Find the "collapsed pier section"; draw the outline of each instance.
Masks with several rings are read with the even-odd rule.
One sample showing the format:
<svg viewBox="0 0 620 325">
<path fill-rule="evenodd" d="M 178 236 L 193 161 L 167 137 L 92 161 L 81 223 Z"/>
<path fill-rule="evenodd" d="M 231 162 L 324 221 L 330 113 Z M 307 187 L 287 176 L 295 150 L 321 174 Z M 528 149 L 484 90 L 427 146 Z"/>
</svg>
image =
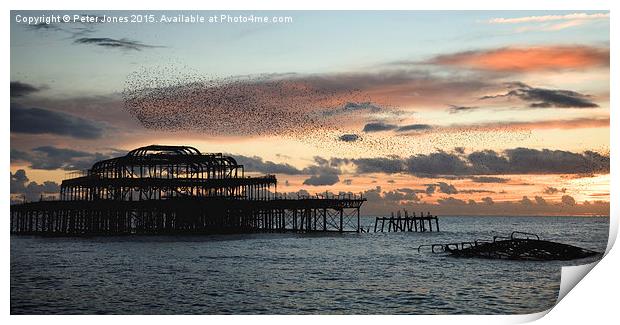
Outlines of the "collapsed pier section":
<svg viewBox="0 0 620 325">
<path fill-rule="evenodd" d="M 429 232 L 439 232 L 439 220 L 437 216 L 433 216 L 428 211 L 426 217 L 421 211 L 418 217 L 415 212 L 411 213 L 405 210 L 403 215 L 399 210 L 395 215 L 392 211 L 391 217 L 375 217 L 374 232 Z M 435 229 L 433 229 L 433 222 L 435 225 Z"/>
</svg>

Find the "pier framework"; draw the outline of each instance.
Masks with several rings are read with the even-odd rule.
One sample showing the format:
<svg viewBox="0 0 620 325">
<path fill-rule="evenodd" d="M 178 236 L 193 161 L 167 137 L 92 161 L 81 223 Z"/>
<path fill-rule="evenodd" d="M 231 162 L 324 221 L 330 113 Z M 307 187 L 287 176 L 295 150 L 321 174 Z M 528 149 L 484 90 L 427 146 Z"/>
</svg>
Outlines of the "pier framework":
<svg viewBox="0 0 620 325">
<path fill-rule="evenodd" d="M 132 150 L 125 156 L 97 162 L 89 170 L 62 182 L 59 200 L 23 203 L 11 206 L 11 232 L 17 234 L 80 235 L 88 234 L 107 235 L 136 234 L 213 233 L 284 232 L 288 231 L 305 232 L 360 232 L 360 207 L 367 200 L 360 195 L 323 195 L 287 197 L 277 193 L 277 181 L 274 175 L 251 177 L 245 176 L 243 165 L 238 164 L 234 158 L 218 154 L 203 154 L 193 147 L 153 145 Z"/>
</svg>

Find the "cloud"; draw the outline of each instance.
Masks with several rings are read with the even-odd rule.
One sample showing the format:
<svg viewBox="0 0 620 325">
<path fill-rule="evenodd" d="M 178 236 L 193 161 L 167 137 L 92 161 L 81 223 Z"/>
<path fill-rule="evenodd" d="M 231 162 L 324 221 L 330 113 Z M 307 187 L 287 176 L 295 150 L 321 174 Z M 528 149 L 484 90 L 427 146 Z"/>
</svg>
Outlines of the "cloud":
<svg viewBox="0 0 620 325">
<path fill-rule="evenodd" d="M 442 193 L 449 194 L 458 194 L 459 192 L 455 187 L 454 185 L 443 182 L 438 182 L 439 191 Z"/>
<path fill-rule="evenodd" d="M 533 200 L 526 197 L 518 201 L 511 201 L 493 202 L 490 198 L 487 200 L 483 199 L 481 204 L 471 204 L 467 204 L 462 200 L 455 199 L 451 200 L 443 200 L 444 205 L 436 204 L 413 205 L 413 209 L 427 209 L 441 215 L 504 215 L 508 214 L 518 216 L 545 215 L 555 216 L 576 215 L 609 215 L 609 202 L 597 201 L 594 203 L 586 202 L 579 204 L 570 205 L 570 202 L 565 203 L 559 202 L 551 202 L 543 199 Z"/>
<path fill-rule="evenodd" d="M 393 110 L 387 110 L 376 104 L 371 102 L 347 102 L 339 107 L 328 107 L 324 109 L 320 114 L 324 117 L 336 117 L 344 115 L 346 116 L 351 114 L 366 115 L 368 114 L 382 112 L 388 114 Z M 351 89 L 351 95 L 357 90 Z M 358 96 L 350 96 L 355 99 Z"/>
<path fill-rule="evenodd" d="M 533 108 L 547 108 L 551 107 L 562 108 L 595 108 L 600 106 L 590 100 L 591 96 L 568 90 L 559 90 L 539 88 L 529 87 L 531 86 L 521 83 L 512 83 L 509 87 L 517 87 L 504 94 L 496 95 L 489 95 L 481 97 L 481 100 L 505 97 L 516 97 L 524 101 L 532 103 L 529 106 Z"/>
<path fill-rule="evenodd" d="M 455 197 L 448 197 L 446 198 L 441 198 L 437 200 L 438 205 L 463 205 L 467 204 L 464 200 L 453 198 Z"/>
<path fill-rule="evenodd" d="M 510 72 L 529 72 L 555 70 L 584 70 L 599 67 L 609 67 L 610 57 L 609 48 L 604 48 L 588 46 L 539 46 L 535 47 L 509 47 L 485 50 L 469 51 L 437 56 L 426 62 L 431 64 L 489 71 Z"/>
<path fill-rule="evenodd" d="M 463 154 L 465 153 L 465 148 L 463 147 L 455 147 L 454 150 L 456 153 Z"/>
<path fill-rule="evenodd" d="M 319 165 L 314 165 L 307 167 L 303 169 L 303 173 L 306 174 L 311 175 L 308 179 L 304 180 L 303 184 L 313 186 L 320 186 L 333 185 L 339 182 L 340 180 L 339 176 L 341 173 L 340 169 L 329 166 L 329 162 L 326 160 L 319 157 L 315 157 L 315 162 Z"/>
<path fill-rule="evenodd" d="M 421 194 L 426 193 L 426 190 L 422 189 L 403 188 L 399 188 L 396 190 L 401 192 L 408 193 L 412 193 Z"/>
<path fill-rule="evenodd" d="M 380 215 L 389 214 L 389 213 L 412 204 L 420 202 L 420 199 L 416 193 L 418 190 L 406 188 L 401 188 L 389 191 L 385 191 L 379 186 L 363 191 L 362 194 L 368 200 L 364 206 L 363 212 L 369 215 Z"/>
<path fill-rule="evenodd" d="M 565 198 L 566 202 L 558 201 L 548 201 L 538 195 L 531 199 L 526 196 L 516 201 L 501 201 L 495 202 L 491 196 L 484 197 L 477 201 L 473 199 L 461 199 L 450 196 L 438 199 L 436 203 L 423 202 L 419 195 L 425 190 L 409 188 L 402 188 L 386 191 L 379 186 L 363 190 L 362 194 L 368 201 L 363 205 L 362 214 L 370 216 L 389 216 L 391 212 L 399 210 L 407 210 L 410 214 L 420 212 L 426 214 L 428 210 L 434 215 L 453 215 L 457 216 L 470 215 L 478 216 L 487 215 L 504 216 L 508 214 L 516 216 L 547 215 L 559 216 L 572 215 L 609 215 L 609 202 L 603 201 L 596 201 L 571 204 L 570 199 Z M 311 195 L 306 189 L 295 192 L 282 193 L 289 197 L 306 196 Z M 465 190 L 466 191 L 482 193 L 491 191 L 477 190 Z M 339 192 L 346 195 L 352 192 Z M 330 192 L 330 195 L 336 194 Z"/>
<path fill-rule="evenodd" d="M 511 168 L 511 164 L 506 156 L 498 154 L 498 153 L 492 150 L 485 150 L 481 151 L 477 151 L 470 154 L 467 157 L 468 162 L 471 164 L 471 171 L 477 170 L 479 173 L 487 175 L 494 174 L 507 174 Z"/>
<path fill-rule="evenodd" d="M 523 148 L 507 149 L 504 152 L 509 162 L 509 171 L 512 173 L 534 173 L 543 174 L 547 173 L 551 174 L 558 173 L 572 174 L 587 173 L 608 173 L 610 168 L 610 163 L 609 156 L 604 155 L 591 151 L 586 151 L 582 153 L 575 153 L 567 151 L 542 149 L 542 150 Z"/>
<path fill-rule="evenodd" d="M 576 202 L 574 198 L 568 195 L 563 195 L 561 199 L 561 201 L 564 205 L 573 206 L 577 203 Z"/>
<path fill-rule="evenodd" d="M 473 106 L 463 106 L 449 105 L 449 109 L 451 114 L 465 112 L 473 111 L 474 110 L 479 109 L 479 107 Z"/>
<path fill-rule="evenodd" d="M 368 123 L 364 126 L 363 131 L 367 133 L 376 132 L 395 130 L 396 132 L 400 132 L 419 131 L 429 130 L 433 128 L 431 125 L 425 124 L 412 124 L 399 126 L 399 125 L 383 123 L 384 122 L 371 122 L 373 123 Z"/>
<path fill-rule="evenodd" d="M 423 191 L 429 196 L 432 196 L 436 191 L 436 189 L 438 189 L 440 193 L 449 194 L 457 194 L 462 191 L 461 190 L 457 190 L 455 186 L 454 185 L 443 182 L 437 182 L 439 183 L 431 184 L 427 184 L 426 190 Z M 469 190 L 465 190 L 465 192 L 467 191 Z"/>
<path fill-rule="evenodd" d="M 119 39 L 108 38 L 106 37 L 102 38 L 82 37 L 83 38 L 78 38 L 73 42 L 76 44 L 80 44 L 93 45 L 102 47 L 107 48 L 112 48 L 124 50 L 131 50 L 140 51 L 144 49 L 155 48 L 162 46 L 157 46 L 145 44 L 138 41 L 123 38 Z"/>
<path fill-rule="evenodd" d="M 264 161 L 261 157 L 255 156 L 251 157 L 240 155 L 231 155 L 238 163 L 244 165 L 244 171 L 258 172 L 268 174 L 277 174 L 298 175 L 302 173 L 302 171 L 289 164 L 285 163 L 276 163 L 269 161 Z"/>
<path fill-rule="evenodd" d="M 53 147 L 54 146 L 42 146 L 33 149 L 34 153 L 30 158 L 31 168 L 34 169 L 38 169 L 51 170 L 56 169 L 75 170 L 84 169 L 83 167 L 89 168 L 95 161 L 92 158 L 92 154 L 87 152 L 70 149 Z M 88 159 L 88 163 L 83 162 L 84 158 Z"/>
<path fill-rule="evenodd" d="M 68 22 L 60 21 L 62 22 L 47 24 L 43 22 L 35 25 L 26 25 L 29 30 L 47 33 L 50 32 L 59 33 L 67 35 L 66 40 L 71 40 L 74 45 L 91 45 L 111 49 L 117 49 L 125 51 L 139 51 L 152 48 L 163 48 L 164 46 L 146 44 L 142 42 L 125 38 L 95 37 L 90 36 L 97 32 L 97 26 L 105 24 L 105 17 L 91 14 L 79 14 L 80 19 L 73 19 Z"/>
<path fill-rule="evenodd" d="M 381 107 L 372 103 L 373 102 L 362 102 L 360 103 L 348 102 L 343 106 L 343 110 L 348 111 L 364 110 L 368 110 L 372 112 L 377 112 L 381 110 Z"/>
<path fill-rule="evenodd" d="M 60 26 L 57 24 L 48 24 L 43 22 L 35 24 L 27 25 L 26 25 L 29 29 L 41 31 L 55 31 L 62 30 Z"/>
<path fill-rule="evenodd" d="M 42 194 L 58 194 L 60 190 L 60 187 L 58 183 L 50 181 L 45 181 L 42 185 L 35 182 L 28 182 L 29 180 L 24 169 L 19 169 L 14 173 L 10 172 L 10 194 L 23 195 L 27 201 L 34 201 L 39 200 Z"/>
<path fill-rule="evenodd" d="M 304 180 L 303 184 L 305 185 L 316 186 L 320 186 L 333 185 L 339 182 L 339 176 L 335 174 L 329 173 L 325 174 L 321 174 L 313 175 L 309 178 L 305 180 Z"/>
<path fill-rule="evenodd" d="M 610 118 L 606 117 L 604 118 L 585 118 L 544 120 L 536 121 L 503 121 L 482 123 L 466 124 L 454 124 L 441 130 L 446 131 L 473 130 L 482 131 L 490 131 L 508 129 L 520 130 L 525 129 L 568 129 L 591 128 L 609 127 L 610 123 Z"/>
<path fill-rule="evenodd" d="M 493 18 L 488 21 L 488 23 L 493 24 L 513 24 L 518 23 L 539 22 L 543 22 L 564 20 L 587 19 L 597 20 L 600 19 L 609 20 L 609 13 L 594 13 L 590 14 L 586 13 L 571 13 L 573 14 L 559 15 L 554 15 L 532 16 L 521 17 L 513 18 Z"/>
<path fill-rule="evenodd" d="M 534 204 L 527 196 L 523 196 L 521 200 L 519 201 L 518 201 L 521 205 L 530 206 Z"/>
<path fill-rule="evenodd" d="M 330 160 L 324 158 L 319 156 L 314 156 L 313 159 L 316 164 L 321 166 L 325 166 L 330 164 Z"/>
<path fill-rule="evenodd" d="M 464 194 L 482 193 L 496 193 L 495 191 L 479 189 L 463 189 L 459 190 L 459 193 Z"/>
<path fill-rule="evenodd" d="M 558 119 L 531 121 L 502 121 L 464 124 L 454 124 L 446 126 L 433 126 L 426 124 L 415 124 L 402 126 L 398 126 L 389 124 L 386 126 L 378 126 L 376 129 L 390 129 L 402 132 L 409 130 L 429 130 L 434 129 L 443 132 L 457 132 L 480 131 L 517 131 L 530 130 L 561 129 L 566 130 L 570 129 L 593 128 L 607 128 L 610 124 L 610 117 L 598 117 L 592 118 L 584 117 L 586 118 L 562 119 Z M 367 128 L 375 129 L 375 126 L 373 125 Z M 463 148 L 455 148 L 455 150 L 463 150 Z"/>
<path fill-rule="evenodd" d="M 396 131 L 399 132 L 418 131 L 429 130 L 433 128 L 431 125 L 425 124 L 411 124 L 409 125 L 405 125 L 398 127 Z"/>
<path fill-rule="evenodd" d="M 413 202 L 417 202 L 421 200 L 417 195 L 415 190 L 404 188 L 395 190 L 391 191 L 383 192 L 382 195 L 383 200 L 394 202 L 408 201 Z"/>
<path fill-rule="evenodd" d="M 337 175 L 331 174 L 327 174 L 323 175 L 314 175 L 307 179 L 302 183 L 305 185 L 316 186 L 320 186 L 333 185 L 339 182 L 339 178 Z"/>
<path fill-rule="evenodd" d="M 24 188 L 25 188 L 24 184 L 29 181 L 28 176 L 27 178 L 25 170 L 21 169 L 19 169 L 13 174 L 11 171 L 10 180 L 10 187 L 11 193 L 14 193 L 23 192 Z"/>
<path fill-rule="evenodd" d="M 139 122 L 129 116 L 123 106 L 122 95 L 115 93 L 114 94 L 81 96 L 76 97 L 42 96 L 27 98 L 23 101 L 15 104 L 17 108 L 28 107 L 34 107 L 41 108 L 55 112 L 59 112 L 84 119 L 92 122 L 96 121 L 103 126 L 113 126 L 115 131 L 134 133 L 140 133 L 143 131 Z"/>
<path fill-rule="evenodd" d="M 337 138 L 341 141 L 346 142 L 354 142 L 359 140 L 360 138 L 358 135 L 354 134 L 344 134 L 340 136 Z"/>
<path fill-rule="evenodd" d="M 428 196 L 432 196 L 438 188 L 439 193 L 449 194 L 449 195 L 462 193 L 460 194 L 484 193 L 495 193 L 495 191 L 479 189 L 458 189 L 454 185 L 443 182 L 440 182 L 432 184 L 426 184 L 427 186 L 426 190 L 419 190 L 419 192 L 425 192 Z"/>
<path fill-rule="evenodd" d="M 455 175 L 460 176 L 489 175 L 530 174 L 576 174 L 609 173 L 610 163 L 609 156 L 591 151 L 580 153 L 559 150 L 519 148 L 514 148 L 498 152 L 490 150 L 475 151 L 466 156 L 442 151 L 428 154 L 419 154 L 404 158 L 396 157 L 360 158 L 350 160 L 355 166 L 358 173 L 384 173 L 389 174 L 400 173 L 411 174 L 420 177 L 435 177 L 439 175 Z M 499 178 L 480 178 L 471 180 L 477 181 L 501 182 Z"/>
<path fill-rule="evenodd" d="M 15 149 L 11 149 L 11 162 L 26 162 L 31 169 L 53 170 L 58 169 L 70 171 L 77 170 L 85 170 L 91 168 L 94 163 L 98 161 L 123 155 L 125 151 L 112 149 L 107 154 L 97 152 L 93 153 L 65 148 L 60 148 L 52 146 L 41 146 L 34 148 L 28 152 Z"/>
<path fill-rule="evenodd" d="M 609 21 L 609 13 L 594 13 L 590 14 L 586 13 L 571 13 L 573 14 L 559 15 L 527 16 L 526 17 L 506 18 L 493 18 L 487 21 L 490 24 L 517 24 L 522 26 L 516 30 L 519 32 L 534 30 L 551 31 L 561 30 L 566 28 L 584 25 L 596 21 Z"/>
<path fill-rule="evenodd" d="M 495 177 L 489 176 L 473 176 L 469 179 L 476 183 L 506 183 L 510 180 L 506 178 Z"/>
<path fill-rule="evenodd" d="M 361 213 L 374 216 L 390 214 L 389 213 L 406 207 L 411 208 L 411 204 L 420 204 L 420 199 L 417 194 L 419 190 L 408 188 L 401 188 L 389 191 L 385 191 L 379 186 L 362 191 L 362 196 L 368 199 L 364 206 Z M 311 194 L 307 191 L 301 190 L 296 192 L 291 192 L 281 193 L 288 197 L 307 196 Z M 349 194 L 358 194 L 360 193 L 344 192 L 336 193 L 328 192 L 329 195 L 341 194 L 345 196 Z M 322 191 L 319 195 L 324 195 L 326 191 Z"/>
<path fill-rule="evenodd" d="M 469 173 L 471 168 L 467 163 L 467 162 L 456 155 L 444 152 L 438 152 L 434 153 L 431 153 L 427 155 L 423 154 L 414 155 L 404 160 L 405 167 L 404 172 L 421 176 L 426 175 L 434 175 L 438 174 L 453 175 L 461 175 Z"/>
<path fill-rule="evenodd" d="M 67 22 L 62 21 L 55 23 L 47 23 L 43 22 L 25 26 L 29 29 L 34 31 L 49 32 L 62 32 L 68 34 L 70 38 L 83 37 L 92 33 L 95 32 L 95 25 L 104 23 L 104 17 L 90 14 L 80 14 L 80 19 Z"/>
<path fill-rule="evenodd" d="M 24 97 L 33 93 L 37 92 L 41 90 L 42 89 L 29 84 L 17 81 L 11 81 L 10 84 L 10 98 Z"/>
<path fill-rule="evenodd" d="M 373 132 L 387 131 L 396 129 L 399 126 L 392 124 L 388 124 L 381 122 L 372 122 L 374 123 L 369 123 L 364 126 L 363 131 L 368 133 Z"/>
<path fill-rule="evenodd" d="M 11 105 L 10 124 L 11 132 L 17 133 L 36 134 L 53 134 L 85 139 L 93 139 L 100 138 L 103 133 L 102 127 L 96 123 L 79 117 L 63 113 L 40 108 L 25 108 L 15 105 Z"/>
<path fill-rule="evenodd" d="M 403 172 L 405 167 L 405 163 L 402 159 L 393 157 L 387 158 L 380 157 L 378 158 L 365 158 L 353 159 L 352 161 L 355 165 L 358 173 L 386 173 L 390 174 L 395 173 L 399 173 Z"/>
<path fill-rule="evenodd" d="M 80 14 L 80 19 L 73 19 L 67 23 L 63 21 L 56 23 L 40 23 L 32 25 L 26 25 L 30 30 L 42 32 L 59 32 L 69 36 L 65 39 L 73 40 L 73 44 L 80 45 L 92 45 L 105 48 L 129 51 L 139 51 L 152 48 L 163 48 L 164 46 L 146 44 L 142 42 L 125 38 L 95 37 L 89 37 L 97 31 L 96 27 L 101 24 L 105 23 L 105 17 L 91 14 Z"/>
<path fill-rule="evenodd" d="M 544 189 L 544 193 L 547 194 L 565 193 L 567 190 L 566 188 L 562 188 L 560 189 L 553 187 L 547 187 Z"/>
<path fill-rule="evenodd" d="M 485 197 L 481 199 L 482 202 L 487 205 L 492 205 L 494 204 L 494 200 L 490 197 Z"/>
<path fill-rule="evenodd" d="M 545 199 L 542 197 L 540 196 L 536 196 L 534 197 L 536 204 L 541 205 L 546 205 L 547 203 Z"/>
</svg>

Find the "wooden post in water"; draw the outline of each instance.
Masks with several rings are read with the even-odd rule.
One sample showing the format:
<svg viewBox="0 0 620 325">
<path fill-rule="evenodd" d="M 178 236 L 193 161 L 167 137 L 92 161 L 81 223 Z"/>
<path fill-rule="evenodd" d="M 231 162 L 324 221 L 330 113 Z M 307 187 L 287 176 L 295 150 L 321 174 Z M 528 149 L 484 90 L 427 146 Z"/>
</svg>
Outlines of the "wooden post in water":
<svg viewBox="0 0 620 325">
<path fill-rule="evenodd" d="M 360 230 L 360 208 L 358 207 L 356 208 L 357 220 L 357 231 L 359 234 Z"/>
</svg>

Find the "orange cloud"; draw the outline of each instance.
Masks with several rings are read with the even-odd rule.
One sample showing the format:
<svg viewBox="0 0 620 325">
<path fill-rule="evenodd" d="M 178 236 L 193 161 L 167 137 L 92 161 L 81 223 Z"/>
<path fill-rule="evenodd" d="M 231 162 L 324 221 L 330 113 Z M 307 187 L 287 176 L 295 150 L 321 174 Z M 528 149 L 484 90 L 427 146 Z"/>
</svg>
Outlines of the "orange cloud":
<svg viewBox="0 0 620 325">
<path fill-rule="evenodd" d="M 470 51 L 438 56 L 429 61 L 433 64 L 457 66 L 474 69 L 510 72 L 525 72 L 551 70 L 580 69 L 609 66 L 609 49 L 585 46 L 549 46 L 545 47 L 532 47 L 522 48 L 510 47 L 491 50 Z"/>
<path fill-rule="evenodd" d="M 461 132 L 465 130 L 488 131 L 509 130 L 519 130 L 526 129 L 530 130 L 535 129 L 568 129 L 591 128 L 610 127 L 610 118 L 576 118 L 578 119 L 562 120 L 530 121 L 493 122 L 489 123 L 472 124 L 464 125 L 452 125 L 449 129 L 443 128 L 438 130 L 441 132 L 452 131 L 457 132 Z"/>
<path fill-rule="evenodd" d="M 571 13 L 573 14 L 561 15 L 555 15 L 533 16 L 522 17 L 512 18 L 494 18 L 487 21 L 491 24 L 505 24 L 524 23 L 537 22 L 560 21 L 587 20 L 609 20 L 609 13 L 596 13 L 592 14 L 582 13 Z"/>
</svg>

